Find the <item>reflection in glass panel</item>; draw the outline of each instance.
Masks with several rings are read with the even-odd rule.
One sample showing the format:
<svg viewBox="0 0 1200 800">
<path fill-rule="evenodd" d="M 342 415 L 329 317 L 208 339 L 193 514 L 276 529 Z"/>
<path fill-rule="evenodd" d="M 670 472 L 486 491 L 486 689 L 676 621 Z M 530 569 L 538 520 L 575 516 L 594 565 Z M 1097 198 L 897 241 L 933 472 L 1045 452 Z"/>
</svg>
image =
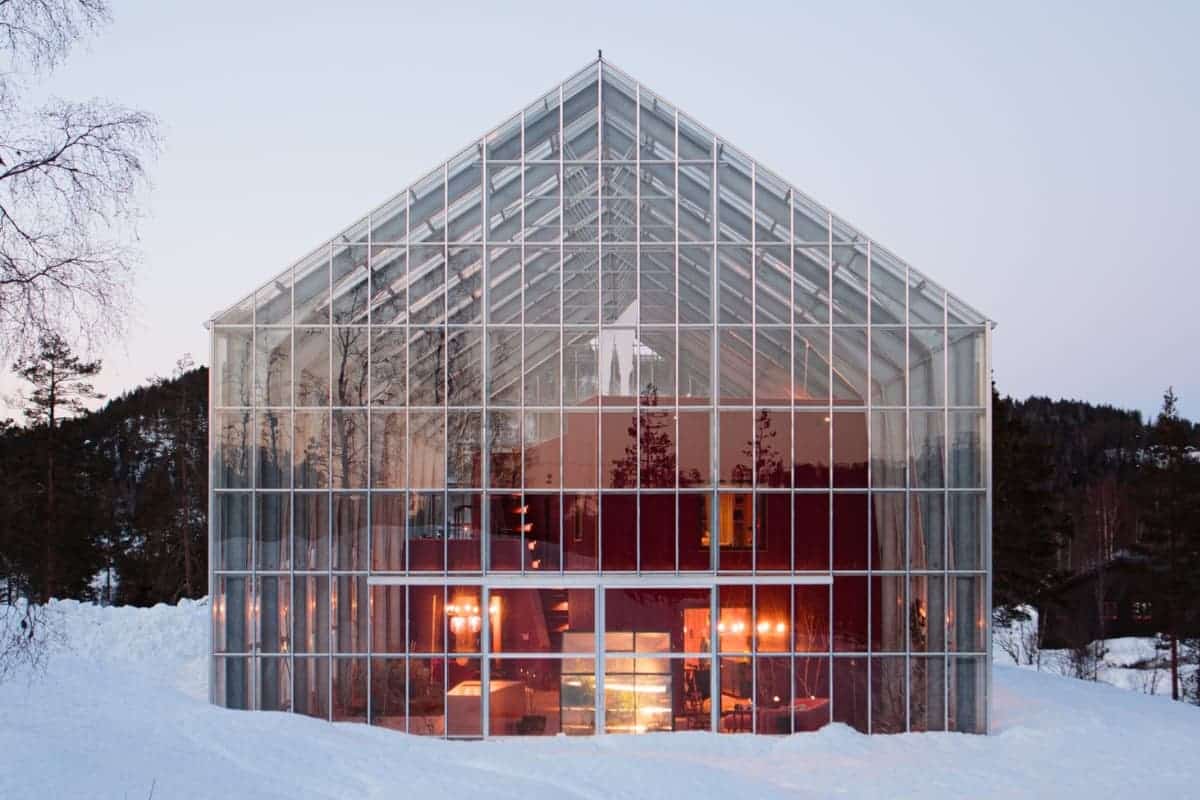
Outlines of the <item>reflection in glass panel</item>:
<svg viewBox="0 0 1200 800">
<path fill-rule="evenodd" d="M 406 620 L 406 587 L 402 585 L 378 585 L 370 587 L 370 605 L 372 640 L 372 651 L 378 653 L 392 653 L 403 654 L 407 649 Z"/>
<path fill-rule="evenodd" d="M 802 570 L 828 571 L 830 567 L 830 508 L 829 495 L 824 493 L 795 493 L 794 497 L 794 557 L 795 569 Z"/>
<path fill-rule="evenodd" d="M 987 733 L 987 696 L 986 692 L 988 663 L 981 657 L 951 657 L 950 662 L 949 683 L 948 730 L 982 734 Z"/>
<path fill-rule="evenodd" d="M 945 648 L 945 618 L 944 578 L 940 575 L 912 576 L 909 580 L 910 591 L 909 606 L 909 647 L 912 652 L 942 652 Z"/>
<path fill-rule="evenodd" d="M 834 657 L 832 681 L 833 721 L 847 724 L 862 733 L 868 733 L 868 675 L 867 658 L 864 656 Z"/>
<path fill-rule="evenodd" d="M 901 328 L 873 327 L 870 332 L 871 340 L 871 401 L 874 406 L 904 406 L 907 401 L 907 388 L 905 376 L 905 330 Z"/>
<path fill-rule="evenodd" d="M 564 414 L 563 427 L 563 472 L 564 488 L 596 488 L 599 484 L 599 449 L 598 445 L 599 427 L 599 413 L 593 411 L 575 411 Z"/>
<path fill-rule="evenodd" d="M 213 348 L 214 360 L 212 385 L 215 405 L 219 407 L 244 407 L 251 405 L 251 390 L 253 347 L 252 329 L 226 328 L 216 327 L 213 334 Z"/>
<path fill-rule="evenodd" d="M 754 359 L 754 353 L 752 329 L 747 327 L 723 328 L 719 330 L 719 348 L 720 404 L 725 405 L 750 405 L 752 401 L 753 385 L 752 374 Z"/>
<path fill-rule="evenodd" d="M 257 710 L 288 712 L 292 710 L 292 683 L 291 660 L 286 656 L 258 658 L 258 678 L 256 704 Z"/>
<path fill-rule="evenodd" d="M 297 657 L 293 659 L 294 679 L 294 712 L 322 719 L 329 719 L 329 657 Z"/>
<path fill-rule="evenodd" d="M 598 360 L 599 335 L 595 328 L 564 330 L 562 361 L 563 405 L 583 405 L 594 404 L 599 391 Z"/>
<path fill-rule="evenodd" d="M 752 556 L 754 541 L 753 518 L 754 513 L 753 500 L 754 495 L 747 493 L 720 493 L 718 497 L 718 541 L 720 546 L 718 563 L 720 571 L 743 571 L 752 569 Z"/>
<path fill-rule="evenodd" d="M 755 365 L 755 400 L 758 405 L 790 405 L 794 394 L 791 377 L 792 359 L 791 355 L 792 333 L 788 328 L 760 328 L 756 332 L 754 353 Z"/>
<path fill-rule="evenodd" d="M 560 528 L 562 516 L 560 509 L 559 496 L 555 494 L 526 494 L 525 499 L 524 530 L 525 545 L 523 549 L 524 569 L 531 571 L 557 571 L 561 563 L 561 553 Z"/>
<path fill-rule="evenodd" d="M 799 711 L 793 703 L 791 695 L 792 681 L 792 666 L 791 659 L 786 657 L 757 657 L 755 661 L 756 674 L 755 721 L 755 732 L 760 735 L 780 735 L 791 734 L 793 727 L 793 718 Z"/>
<path fill-rule="evenodd" d="M 793 359 L 792 398 L 795 405 L 827 405 L 830 401 L 830 359 L 829 355 L 830 339 L 830 329 L 826 327 L 806 327 L 798 326 L 794 328 L 792 353 Z"/>
<path fill-rule="evenodd" d="M 330 613 L 329 578 L 323 575 L 295 575 L 293 580 L 294 604 L 295 652 L 300 653 L 329 653 Z"/>
<path fill-rule="evenodd" d="M 678 467 L 678 480 L 681 487 L 711 486 L 712 479 L 710 442 L 711 438 L 712 416 L 710 411 L 681 411 L 678 415 L 679 432 L 677 449 Z"/>
<path fill-rule="evenodd" d="M 330 556 L 330 523 L 329 494 L 322 493 L 296 492 L 294 496 L 293 541 L 296 570 L 319 570 L 328 569 Z"/>
<path fill-rule="evenodd" d="M 530 488 L 541 488 L 548 489 L 557 488 L 561 482 L 561 472 L 559 467 L 561 442 L 560 421 L 560 413 L 553 411 L 530 412 L 525 415 L 525 485 Z M 520 479 L 519 473 L 513 485 L 519 485 Z M 493 486 L 499 485 L 493 479 Z"/>
<path fill-rule="evenodd" d="M 908 668 L 905 657 L 879 657 L 871 659 L 871 732 L 876 733 L 901 733 L 905 731 L 907 714 L 906 680 Z"/>
<path fill-rule="evenodd" d="M 478 493 L 450 492 L 447 499 L 447 559 L 448 569 L 452 571 L 480 571 L 482 563 L 482 552 L 481 535 L 483 495 Z"/>
<path fill-rule="evenodd" d="M 753 630 L 754 650 L 759 653 L 779 653 L 791 651 L 791 622 L 792 616 L 790 587 L 783 585 L 760 585 L 755 588 L 755 613 Z"/>
<path fill-rule="evenodd" d="M 311 412 L 296 411 L 294 415 L 294 467 L 293 486 L 298 489 L 305 488 L 309 489 L 328 488 L 330 478 L 330 420 L 328 410 Z"/>
<path fill-rule="evenodd" d="M 798 412 L 794 414 L 793 469 L 793 483 L 796 488 L 827 488 L 830 484 L 831 415 L 827 412 Z"/>
<path fill-rule="evenodd" d="M 445 451 L 445 418 L 441 412 L 409 412 L 409 453 L 410 459 L 409 474 L 410 486 L 417 488 L 440 488 L 445 484 L 446 476 Z"/>
<path fill-rule="evenodd" d="M 978 576 L 954 576 L 949 579 L 947 594 L 948 651 L 957 652 L 984 652 L 986 648 L 985 636 L 986 630 L 986 602 L 985 595 L 986 587 L 984 579 Z"/>
<path fill-rule="evenodd" d="M 256 493 L 255 498 L 255 535 L 256 539 L 255 552 L 256 570 L 287 570 L 290 564 L 291 517 L 290 497 L 287 493 Z"/>
<path fill-rule="evenodd" d="M 414 328 L 409 331 L 408 372 L 408 406 L 434 406 L 445 403 L 445 385 L 446 331 L 441 328 Z"/>
<path fill-rule="evenodd" d="M 639 413 L 639 430 L 637 447 L 640 464 L 640 488 L 674 488 L 677 469 L 676 426 L 676 416 L 672 411 L 666 410 L 660 411 L 648 406 Z"/>
<path fill-rule="evenodd" d="M 562 301 L 563 323 L 568 325 L 595 324 L 599 323 L 599 255 L 596 247 L 584 247 L 568 246 L 563 250 L 562 275 Z M 594 205 L 594 194 L 590 199 L 586 197 L 580 200 L 580 206 Z M 573 227 L 568 227 L 566 234 L 569 239 L 580 235 Z M 579 171 L 572 169 L 567 171 L 573 178 Z M 591 232 L 594 238 L 594 227 Z"/>
<path fill-rule="evenodd" d="M 295 402 L 297 406 L 327 406 L 330 402 L 330 328 L 302 328 L 296 330 L 295 353 Z M 282 363 L 282 350 L 277 350 L 275 357 Z M 280 398 L 286 397 L 286 392 L 277 392 Z M 286 342 L 280 347 L 287 347 Z"/>
<path fill-rule="evenodd" d="M 266 411 L 256 414 L 258 431 L 257 454 L 256 489 L 285 489 L 290 487 L 292 455 L 291 450 L 292 426 L 292 417 L 288 411 Z"/>
<path fill-rule="evenodd" d="M 564 556 L 564 566 L 567 571 L 596 571 L 598 567 L 598 497 L 594 494 L 574 494 L 568 493 L 563 496 L 562 544 Z"/>
<path fill-rule="evenodd" d="M 382 247 L 377 243 L 372 254 L 371 295 L 371 323 L 377 325 L 394 325 L 406 323 L 408 317 L 407 308 L 407 252 L 403 245 Z M 401 229 L 397 238 L 403 239 L 404 233 Z"/>
<path fill-rule="evenodd" d="M 984 350 L 985 344 L 985 333 L 981 330 L 965 330 L 951 328 L 949 332 L 949 406 L 978 406 L 984 404 L 987 390 Z"/>
<path fill-rule="evenodd" d="M 911 484 L 912 488 L 939 488 L 945 485 L 944 458 L 944 414 L 939 411 L 909 411 L 910 439 L 910 451 L 912 462 Z"/>
<path fill-rule="evenodd" d="M 837 412 L 833 414 L 833 449 L 834 463 L 833 486 L 838 487 L 865 487 L 867 483 L 867 472 L 868 452 L 867 415 L 865 411 L 859 412 Z"/>
<path fill-rule="evenodd" d="M 833 495 L 833 569 L 838 570 L 867 570 L 868 538 L 868 494 L 857 493 L 838 493 Z"/>
<path fill-rule="evenodd" d="M 406 455 L 406 415 L 403 411 L 395 412 L 374 411 L 370 411 L 371 438 L 371 467 L 370 484 L 372 488 L 389 488 L 398 489 L 407 486 L 406 475 L 407 460 Z"/>
<path fill-rule="evenodd" d="M 719 471 L 720 485 L 725 486 L 750 486 L 753 480 L 753 471 L 752 467 L 754 451 L 753 432 L 753 413 L 749 411 L 723 411 L 719 413 L 720 436 Z"/>
<path fill-rule="evenodd" d="M 376 571 L 401 571 L 405 569 L 404 541 L 405 537 L 405 519 L 407 515 L 407 496 L 401 492 L 373 492 L 371 498 L 371 531 L 372 569 Z"/>
<path fill-rule="evenodd" d="M 945 729 L 945 659 L 940 657 L 914 657 L 910 659 L 909 692 L 909 718 L 910 730 L 914 732 L 941 731 Z"/>
<path fill-rule="evenodd" d="M 868 609 L 867 600 L 868 586 L 867 577 L 840 575 L 834 578 L 832 586 L 833 612 L 833 652 L 865 652 L 867 648 L 867 623 Z"/>
<path fill-rule="evenodd" d="M 748 325 L 753 321 L 751 300 L 752 294 L 752 253 L 749 247 L 723 246 L 717 249 L 717 299 L 720 323 Z"/>
<path fill-rule="evenodd" d="M 446 431 L 447 453 L 445 479 L 448 487 L 481 488 L 482 466 L 483 466 L 481 412 L 475 411 L 449 411 L 446 418 Z"/>
<path fill-rule="evenodd" d="M 910 570 L 940 570 L 944 568 L 945 539 L 944 532 L 944 492 L 912 492 L 910 502 Z"/>
<path fill-rule="evenodd" d="M 447 341 L 447 404 L 453 406 L 467 406 L 480 405 L 482 401 L 482 328 L 466 328 L 464 329 L 450 329 Z"/>
<path fill-rule="evenodd" d="M 491 660 L 489 679 L 489 734 L 503 736 L 584 735 L 595 733 L 595 662 L 589 659 L 506 658 Z"/>
<path fill-rule="evenodd" d="M 794 732 L 817 731 L 830 721 L 829 665 L 831 661 L 826 657 L 797 657 L 794 663 L 794 692 L 795 696 L 793 716 Z"/>
<path fill-rule="evenodd" d="M 477 247 L 453 247 L 449 248 L 447 302 L 448 306 L 448 323 L 453 324 L 480 324 L 483 320 L 482 297 L 483 268 L 482 259 L 482 248 Z"/>
<path fill-rule="evenodd" d="M 784 493 L 764 493 L 756 495 L 755 569 L 761 571 L 787 571 L 792 563 L 791 542 L 791 520 L 792 504 L 791 495 Z"/>
<path fill-rule="evenodd" d="M 910 382 L 909 401 L 913 406 L 939 406 L 945 403 L 945 362 L 944 333 L 942 329 L 911 328 L 910 332 L 909 345 L 909 378 Z"/>
<path fill-rule="evenodd" d="M 647 327 L 640 330 L 638 344 L 638 380 L 640 403 L 651 405 L 673 405 L 676 391 L 675 373 L 676 369 L 676 357 L 675 334 L 673 329 Z"/>
<path fill-rule="evenodd" d="M 365 327 L 334 327 L 332 331 L 333 375 L 333 405 L 338 406 L 364 406 L 368 404 L 368 353 L 369 329 Z"/>
<path fill-rule="evenodd" d="M 792 615 L 794 633 L 793 644 L 796 651 L 811 653 L 824 652 L 829 649 L 830 610 L 829 603 L 830 588 L 826 585 L 796 585 L 794 589 L 794 603 Z"/>
<path fill-rule="evenodd" d="M 602 569 L 606 571 L 635 571 L 637 566 L 637 494 L 605 494 L 601 496 L 600 510 Z"/>
<path fill-rule="evenodd" d="M 365 488 L 368 483 L 368 447 L 367 412 L 335 410 L 332 415 L 333 436 L 332 438 L 333 488 Z"/>
<path fill-rule="evenodd" d="M 445 564 L 445 540 L 444 495 L 440 492 L 410 492 L 407 525 L 407 530 L 410 571 L 443 571 Z"/>
<path fill-rule="evenodd" d="M 719 659 L 719 677 L 722 709 L 720 713 L 720 733 L 752 733 L 754 728 L 753 709 L 753 668 L 754 660 L 749 656 L 724 657 Z"/>
<path fill-rule="evenodd" d="M 490 486 L 494 488 L 520 488 L 522 479 L 521 448 L 522 417 L 518 411 L 488 411 L 486 432 L 490 474 Z M 557 462 L 557 442 L 553 442 L 554 457 Z M 535 446 L 534 451 L 541 459 L 541 450 Z"/>
<path fill-rule="evenodd" d="M 962 493 L 957 492 L 949 494 L 949 570 L 982 570 L 987 568 L 983 548 L 985 539 L 986 509 L 986 497 L 981 493 Z"/>
<path fill-rule="evenodd" d="M 342 570 L 365 571 L 367 567 L 368 513 L 367 495 L 363 493 L 338 493 L 333 495 L 333 570 Z"/>
<path fill-rule="evenodd" d="M 877 488 L 906 488 L 906 414 L 904 410 L 871 410 L 871 485 Z"/>
<path fill-rule="evenodd" d="M 903 652 L 905 648 L 907 605 L 905 598 L 906 582 L 903 575 L 882 575 L 876 574 L 871 577 L 871 648 L 873 652 Z"/>
<path fill-rule="evenodd" d="M 710 330 L 684 329 L 679 331 L 678 350 L 678 372 L 677 377 L 680 406 L 709 402 L 712 397 L 713 384 L 712 379 L 712 352 L 713 336 Z"/>
<path fill-rule="evenodd" d="M 867 339 L 866 328 L 834 328 L 832 335 L 833 405 L 865 405 L 867 396 Z"/>
<path fill-rule="evenodd" d="M 216 584 L 213 620 L 213 644 L 215 652 L 250 653 L 255 623 L 253 611 L 251 579 L 247 576 L 227 576 L 221 575 L 214 578 Z"/>
<path fill-rule="evenodd" d="M 955 488 L 983 488 L 984 472 L 984 417 L 982 412 L 964 411 L 952 411 L 949 415 L 949 486 Z"/>
<path fill-rule="evenodd" d="M 377 725 L 404 732 L 407 727 L 406 703 L 408 686 L 407 663 L 404 658 L 373 658 L 371 662 L 371 724 Z"/>
<path fill-rule="evenodd" d="M 340 575 L 334 577 L 333 584 L 334 594 L 331 601 L 333 610 L 332 631 L 334 653 L 365 653 L 367 649 L 367 626 L 368 604 L 366 575 Z"/>
<path fill-rule="evenodd" d="M 248 493 L 219 493 L 214 496 L 214 516 L 212 526 L 214 570 L 250 570 L 251 509 L 252 495 Z"/>
<path fill-rule="evenodd" d="M 712 522 L 711 507 L 711 493 L 680 493 L 678 497 L 678 551 L 679 569 L 691 571 L 708 571 L 712 570 L 711 557 Z"/>
<path fill-rule="evenodd" d="M 905 570 L 905 522 L 906 516 L 905 497 L 903 493 L 880 493 L 871 494 L 871 568 L 875 570 Z"/>
<path fill-rule="evenodd" d="M 679 324 L 710 324 L 713 320 L 713 248 L 682 245 L 678 248 Z M 688 183 L 686 176 L 691 170 L 681 166 L 681 187 Z M 689 205 L 680 197 L 680 212 L 683 217 Z M 678 233 L 681 240 L 688 235 L 685 226 L 681 223 Z M 705 225 L 709 215 L 706 207 L 704 212 L 706 216 Z M 711 238 L 706 235 L 702 238 Z"/>
<path fill-rule="evenodd" d="M 521 569 L 523 556 L 521 552 L 524 509 L 523 496 L 519 493 L 493 493 L 488 495 L 489 509 L 489 550 L 490 558 L 489 569 L 496 571 L 515 571 Z"/>
<path fill-rule="evenodd" d="M 291 349 L 292 351 L 291 329 L 279 329 L 257 328 L 255 334 L 255 404 L 260 407 L 267 406 L 286 407 L 292 404 Z M 328 376 L 328 352 L 326 348 L 324 370 L 319 376 Z M 327 377 L 323 385 L 328 389 Z M 313 363 L 313 368 L 319 368 L 319 364 Z M 322 334 L 328 335 L 327 330 L 321 330 Z M 328 404 L 327 398 L 323 404 Z"/>
<path fill-rule="evenodd" d="M 521 403 L 521 333 L 520 329 L 496 328 L 489 328 L 487 350 L 488 366 L 488 401 L 490 405 L 505 406 L 515 406 Z"/>
<path fill-rule="evenodd" d="M 643 571 L 674 571 L 675 565 L 675 494 L 642 494 L 639 499 L 639 568 Z"/>
<path fill-rule="evenodd" d="M 441 658 L 411 658 L 408 663 L 408 730 L 409 734 L 440 737 L 445 734 L 445 661 Z"/>
<path fill-rule="evenodd" d="M 638 468 L 637 415 L 630 411 L 606 411 L 601 414 L 601 479 L 603 488 L 636 488 L 638 484 Z"/>
<path fill-rule="evenodd" d="M 524 401 L 526 406 L 558 406 L 560 393 L 559 364 L 561 351 L 559 330 L 555 329 L 541 329 L 525 328 L 524 373 L 525 390 Z"/>
<path fill-rule="evenodd" d="M 405 405 L 406 400 L 405 385 L 407 373 L 407 351 L 405 341 L 405 331 L 400 329 L 376 328 L 372 330 L 370 361 L 372 403 L 385 406 Z"/>
</svg>

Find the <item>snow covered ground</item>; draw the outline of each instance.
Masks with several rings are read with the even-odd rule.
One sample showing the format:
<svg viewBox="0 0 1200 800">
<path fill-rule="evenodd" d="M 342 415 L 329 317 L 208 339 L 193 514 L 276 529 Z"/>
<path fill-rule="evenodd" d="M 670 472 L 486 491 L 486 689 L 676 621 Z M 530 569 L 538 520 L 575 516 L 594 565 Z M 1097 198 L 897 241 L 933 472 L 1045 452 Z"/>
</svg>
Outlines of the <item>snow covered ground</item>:
<svg viewBox="0 0 1200 800">
<path fill-rule="evenodd" d="M 1151 696 L 1014 667 L 996 666 L 994 735 L 929 734 L 865 737 L 841 725 L 786 738 L 686 733 L 637 737 L 441 742 L 353 724 L 333 724 L 286 714 L 226 711 L 206 704 L 207 605 L 190 602 L 148 609 L 106 608 L 58 601 L 51 606 L 65 634 L 42 674 L 18 673 L 0 687 L 0 798 L 296 798 L 389 797 L 616 798 L 651 797 L 739 798 L 898 797 L 1196 797 L 1200 789 L 1200 709 Z"/>
</svg>

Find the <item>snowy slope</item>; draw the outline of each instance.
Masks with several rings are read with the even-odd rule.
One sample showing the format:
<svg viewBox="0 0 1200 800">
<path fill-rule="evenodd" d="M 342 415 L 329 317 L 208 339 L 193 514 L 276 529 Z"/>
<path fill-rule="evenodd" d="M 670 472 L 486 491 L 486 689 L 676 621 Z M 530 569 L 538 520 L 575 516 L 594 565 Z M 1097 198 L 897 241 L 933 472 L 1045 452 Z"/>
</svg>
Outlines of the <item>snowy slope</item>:
<svg viewBox="0 0 1200 800">
<path fill-rule="evenodd" d="M 149 609 L 104 608 L 59 601 L 52 606 L 66 634 L 43 675 L 21 675 L 0 686 L 0 798 L 148 798 L 187 798 L 494 797 L 534 799 L 665 797 L 727 798 L 820 797 L 971 797 L 1198 796 L 1200 784 L 1200 709 L 1145 695 L 1011 667 L 996 666 L 995 735 L 986 737 L 942 733 L 865 737 L 842 726 L 785 738 L 686 733 L 648 736 L 447 743 L 351 724 L 333 724 L 286 714 L 226 711 L 205 703 L 206 605 L 188 602 Z"/>
</svg>

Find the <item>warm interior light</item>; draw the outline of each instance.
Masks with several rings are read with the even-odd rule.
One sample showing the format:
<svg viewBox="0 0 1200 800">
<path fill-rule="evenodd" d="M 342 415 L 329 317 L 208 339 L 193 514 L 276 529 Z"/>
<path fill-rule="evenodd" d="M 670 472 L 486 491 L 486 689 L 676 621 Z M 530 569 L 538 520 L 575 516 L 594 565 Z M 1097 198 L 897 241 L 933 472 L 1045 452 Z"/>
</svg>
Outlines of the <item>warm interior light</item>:
<svg viewBox="0 0 1200 800">
<path fill-rule="evenodd" d="M 782 622 L 778 622 L 775 627 L 775 633 L 781 634 L 785 632 L 787 628 L 786 624 Z"/>
</svg>

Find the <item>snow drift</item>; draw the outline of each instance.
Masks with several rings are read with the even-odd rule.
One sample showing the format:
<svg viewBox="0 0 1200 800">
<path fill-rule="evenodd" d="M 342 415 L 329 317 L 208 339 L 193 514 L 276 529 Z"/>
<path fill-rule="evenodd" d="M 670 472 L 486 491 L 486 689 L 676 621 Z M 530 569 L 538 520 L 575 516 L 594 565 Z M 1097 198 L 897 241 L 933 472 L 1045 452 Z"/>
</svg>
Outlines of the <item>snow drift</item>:
<svg viewBox="0 0 1200 800">
<path fill-rule="evenodd" d="M 866 737 L 840 725 L 790 737 L 721 736 L 702 733 L 446 743 L 356 724 L 332 724 L 292 714 L 226 711 L 206 703 L 207 604 L 189 601 L 146 609 L 99 607 L 66 601 L 49 606 L 63 634 L 43 672 L 18 674 L 0 686 L 0 798 L 182 798 L 376 798 L 436 796 L 521 798 L 746 797 L 943 797 L 1196 796 L 1200 791 L 1200 709 L 1110 687 L 996 665 L 994 735 L 987 737 L 942 733 Z"/>
</svg>

